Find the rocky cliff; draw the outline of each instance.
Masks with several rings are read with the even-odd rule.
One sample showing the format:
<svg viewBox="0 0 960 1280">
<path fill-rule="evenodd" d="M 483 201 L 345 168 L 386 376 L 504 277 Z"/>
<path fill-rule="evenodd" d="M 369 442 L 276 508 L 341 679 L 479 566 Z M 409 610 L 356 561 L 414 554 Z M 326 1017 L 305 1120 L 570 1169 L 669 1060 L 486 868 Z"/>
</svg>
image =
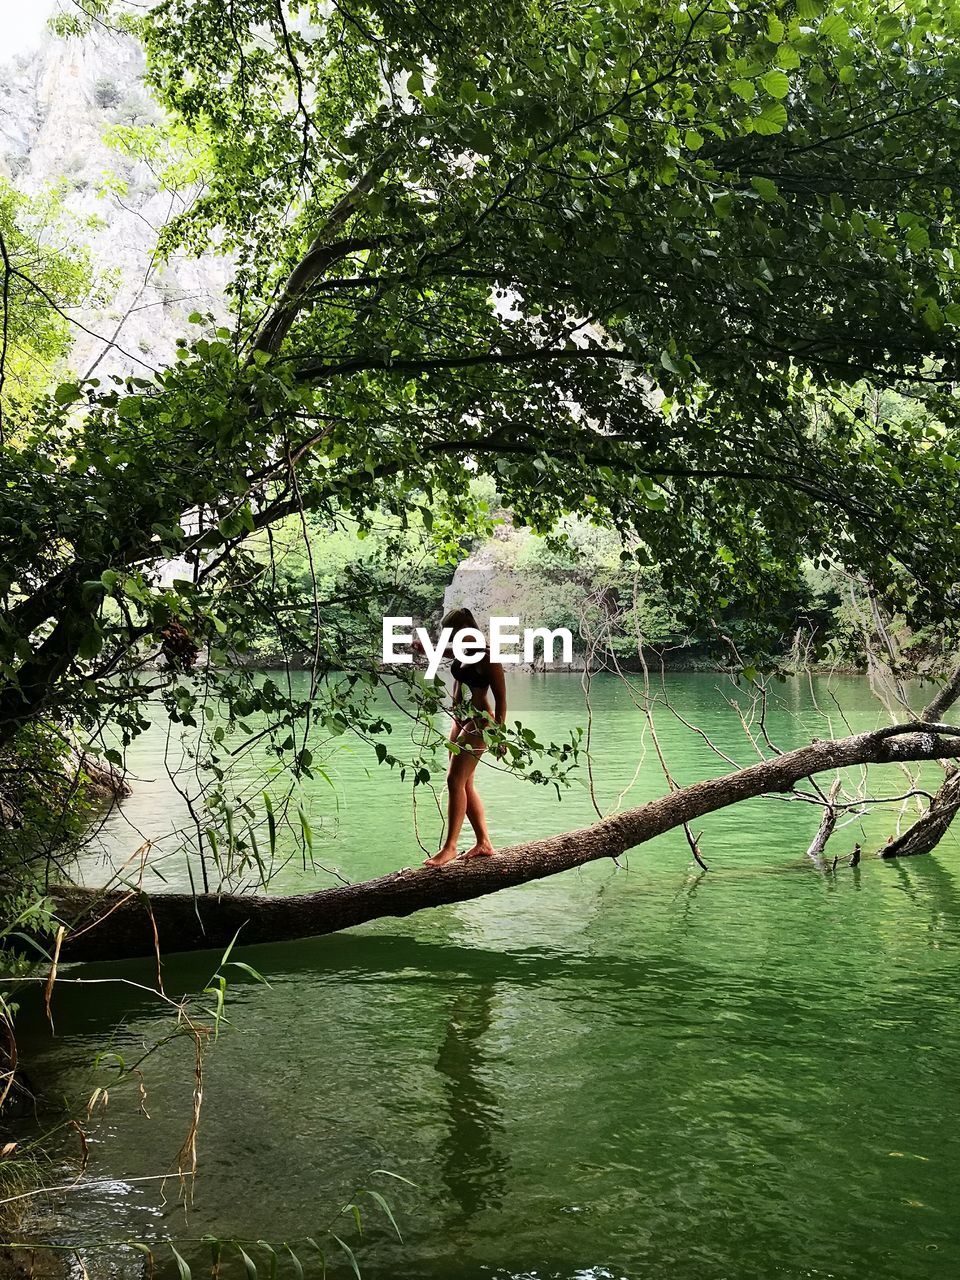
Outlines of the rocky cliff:
<svg viewBox="0 0 960 1280">
<path fill-rule="evenodd" d="M 219 258 L 158 260 L 155 253 L 159 229 L 183 207 L 191 192 L 172 192 L 149 164 L 126 157 L 104 140 L 111 125 L 147 123 L 157 112 L 142 82 L 143 60 L 137 44 L 128 37 L 98 29 L 83 38 L 61 38 L 47 33 L 34 53 L 0 62 L 0 174 L 30 194 L 54 185 L 62 190 L 73 233 L 90 247 L 95 267 L 95 296 L 73 316 L 79 323 L 72 360 L 74 371 L 82 375 L 97 361 L 97 372 L 146 373 L 169 360 L 176 337 L 190 333 L 187 317 L 193 310 L 221 312 L 230 264 Z"/>
</svg>

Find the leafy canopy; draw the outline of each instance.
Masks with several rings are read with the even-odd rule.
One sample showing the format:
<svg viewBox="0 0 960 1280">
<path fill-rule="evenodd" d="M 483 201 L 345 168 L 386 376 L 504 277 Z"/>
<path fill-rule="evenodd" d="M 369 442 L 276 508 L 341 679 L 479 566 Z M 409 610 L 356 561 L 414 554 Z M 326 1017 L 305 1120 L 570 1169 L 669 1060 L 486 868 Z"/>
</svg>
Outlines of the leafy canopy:
<svg viewBox="0 0 960 1280">
<path fill-rule="evenodd" d="M 217 660 L 282 607 L 316 625 L 316 601 L 279 600 L 277 580 L 249 551 L 249 538 L 306 509 L 322 521 L 439 514 L 453 528 L 475 520 L 470 481 L 487 472 L 518 519 L 542 531 L 573 510 L 622 532 L 639 561 L 657 561 L 666 587 L 698 591 L 704 613 L 729 600 L 764 624 L 804 559 L 845 565 L 917 617 L 951 617 L 956 602 L 958 445 L 953 396 L 960 311 L 954 178 L 960 153 L 955 6 L 939 0 L 680 4 L 610 0 L 595 3 L 300 3 L 295 0 L 167 0 L 127 20 L 146 48 L 148 81 L 169 120 L 123 142 L 150 155 L 183 144 L 182 174 L 203 179 L 162 244 L 232 253 L 236 266 L 229 326 L 198 315 L 171 365 L 152 379 L 63 385 L 34 415 L 16 450 L 3 451 L 0 575 L 0 735 L 46 713 L 96 720 L 105 700 L 137 730 L 136 661 L 176 623 Z M 172 584 L 159 567 L 179 556 L 191 567 Z M 190 715 L 190 692 L 178 687 L 175 706 Z"/>
<path fill-rule="evenodd" d="M 169 0 L 153 11 L 143 29 L 151 82 L 169 112 L 212 143 L 207 191 L 172 229 L 171 241 L 201 246 L 215 233 L 238 257 L 237 297 L 244 335 L 279 353 L 306 399 L 335 418 L 325 444 L 406 468 L 420 462 L 440 490 L 461 492 L 465 457 L 490 470 L 521 518 L 543 528 L 565 509 L 586 508 L 640 534 L 657 555 L 719 591 L 729 550 L 740 590 L 801 553 L 842 557 L 881 581 L 899 558 L 928 586 L 937 560 L 945 570 L 924 601 L 934 606 L 953 585 L 940 511 L 953 505 L 953 452 L 926 412 L 865 426 L 864 386 L 921 388 L 936 414 L 949 414 L 960 302 L 954 300 L 956 252 L 951 165 L 957 151 L 955 5 L 779 4 L 438 4 L 427 14 L 407 4 L 248 3 L 225 12 L 214 0 Z"/>
</svg>

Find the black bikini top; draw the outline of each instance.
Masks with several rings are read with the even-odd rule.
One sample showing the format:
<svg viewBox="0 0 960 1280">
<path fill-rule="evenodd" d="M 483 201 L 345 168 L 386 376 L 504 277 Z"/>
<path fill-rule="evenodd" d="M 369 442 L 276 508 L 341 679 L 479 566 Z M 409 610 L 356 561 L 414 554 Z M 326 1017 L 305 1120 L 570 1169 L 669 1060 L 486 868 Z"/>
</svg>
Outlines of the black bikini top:
<svg viewBox="0 0 960 1280">
<path fill-rule="evenodd" d="M 455 680 L 466 685 L 473 690 L 479 690 L 488 687 L 490 683 L 490 661 L 489 654 L 485 651 L 469 662 L 461 662 L 455 659 L 451 665 L 451 672 Z"/>
</svg>

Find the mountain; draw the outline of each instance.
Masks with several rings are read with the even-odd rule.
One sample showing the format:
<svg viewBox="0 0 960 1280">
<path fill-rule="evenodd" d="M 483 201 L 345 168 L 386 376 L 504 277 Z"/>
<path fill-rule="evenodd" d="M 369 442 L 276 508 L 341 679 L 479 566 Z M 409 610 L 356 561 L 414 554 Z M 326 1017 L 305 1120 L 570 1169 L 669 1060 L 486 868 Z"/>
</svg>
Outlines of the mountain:
<svg viewBox="0 0 960 1280">
<path fill-rule="evenodd" d="M 143 82 L 143 54 L 129 36 L 97 28 L 83 38 L 61 38 L 48 32 L 34 52 L 0 62 L 0 174 L 31 195 L 53 186 L 60 189 L 70 217 L 71 233 L 90 247 L 95 269 L 95 296 L 72 316 L 90 333 L 78 328 L 71 363 L 75 373 L 95 372 L 145 375 L 170 360 L 177 336 L 190 335 L 189 314 L 194 311 L 224 313 L 224 294 L 231 272 L 228 260 L 210 254 L 198 260 L 180 254 L 165 262 L 156 258 L 157 233 L 184 205 L 191 193 L 172 193 L 149 164 L 126 156 L 104 140 L 110 126 L 147 123 L 158 115 Z"/>
</svg>

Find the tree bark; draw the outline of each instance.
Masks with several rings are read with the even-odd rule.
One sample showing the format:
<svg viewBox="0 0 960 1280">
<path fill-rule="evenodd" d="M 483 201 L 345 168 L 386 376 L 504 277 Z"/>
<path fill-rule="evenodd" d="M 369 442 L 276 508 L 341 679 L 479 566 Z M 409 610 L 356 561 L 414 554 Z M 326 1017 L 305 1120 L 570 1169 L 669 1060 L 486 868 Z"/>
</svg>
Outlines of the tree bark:
<svg viewBox="0 0 960 1280">
<path fill-rule="evenodd" d="M 934 796 L 927 810 L 909 829 L 880 850 L 880 856 L 884 858 L 915 856 L 932 851 L 944 836 L 960 809 L 960 770 L 951 769 L 944 782 Z"/>
<path fill-rule="evenodd" d="M 938 845 L 960 810 L 960 772 L 955 768 L 948 768 L 945 780 L 933 798 L 926 812 L 904 833 L 892 840 L 879 851 L 882 858 L 916 856 L 930 852 Z M 960 664 L 958 662 L 942 687 L 920 713 L 922 721 L 939 721 L 942 716 L 960 697 Z"/>
<path fill-rule="evenodd" d="M 619 854 L 705 815 L 756 796 L 789 791 L 803 779 L 827 770 L 867 764 L 954 758 L 960 753 L 960 728 L 914 722 L 830 741 L 819 741 L 722 777 L 708 779 L 672 792 L 645 805 L 602 820 L 589 827 L 502 850 L 494 857 L 455 862 L 443 868 L 408 868 L 361 884 L 340 886 L 313 893 L 283 897 L 223 894 L 216 895 L 160 894 L 150 897 L 136 889 L 104 893 L 74 887 L 54 892 L 55 912 L 68 930 L 60 950 L 60 962 L 116 959 L 227 946 L 237 934 L 244 945 L 327 934 L 385 916 L 403 917 L 422 909 L 465 901 Z"/>
<path fill-rule="evenodd" d="M 807 855 L 820 865 L 824 851 L 835 829 L 838 818 L 838 812 L 836 806 L 836 801 L 840 791 L 840 781 L 838 778 L 831 787 L 823 812 L 820 825 L 814 838 L 807 850 Z"/>
<path fill-rule="evenodd" d="M 51 689 L 64 675 L 75 658 L 90 625 L 93 615 L 89 606 L 83 606 L 81 588 L 77 584 L 65 592 L 59 618 L 50 633 L 21 665 L 14 680 L 4 679 L 0 684 L 0 747 L 10 743 L 22 726 L 37 717 Z"/>
<path fill-rule="evenodd" d="M 921 719 L 925 721 L 940 721 L 943 715 L 960 697 L 960 664 L 958 662 L 942 687 L 921 712 Z"/>
</svg>

